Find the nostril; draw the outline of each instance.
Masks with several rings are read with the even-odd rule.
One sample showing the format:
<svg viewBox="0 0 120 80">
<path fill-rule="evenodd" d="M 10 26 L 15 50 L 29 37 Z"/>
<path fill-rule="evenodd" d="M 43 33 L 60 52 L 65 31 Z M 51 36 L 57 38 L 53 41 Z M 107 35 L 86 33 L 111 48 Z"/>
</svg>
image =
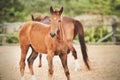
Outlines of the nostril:
<svg viewBox="0 0 120 80">
<path fill-rule="evenodd" d="M 55 33 L 50 33 L 50 36 L 53 37 L 55 36 Z"/>
</svg>

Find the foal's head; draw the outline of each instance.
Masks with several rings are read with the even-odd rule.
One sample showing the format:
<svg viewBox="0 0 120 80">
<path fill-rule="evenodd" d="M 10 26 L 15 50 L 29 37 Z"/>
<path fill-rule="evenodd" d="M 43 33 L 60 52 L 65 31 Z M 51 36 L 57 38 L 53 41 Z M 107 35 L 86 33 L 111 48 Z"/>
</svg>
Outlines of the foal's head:
<svg viewBox="0 0 120 80">
<path fill-rule="evenodd" d="M 57 34 L 57 30 L 58 32 L 59 27 L 61 24 L 61 15 L 63 11 L 63 7 L 61 7 L 60 11 L 59 9 L 53 10 L 52 6 L 51 8 L 50 6 L 50 15 L 51 13 L 50 18 L 50 24 L 51 28 L 50 35 L 51 37 L 55 37 Z"/>
</svg>

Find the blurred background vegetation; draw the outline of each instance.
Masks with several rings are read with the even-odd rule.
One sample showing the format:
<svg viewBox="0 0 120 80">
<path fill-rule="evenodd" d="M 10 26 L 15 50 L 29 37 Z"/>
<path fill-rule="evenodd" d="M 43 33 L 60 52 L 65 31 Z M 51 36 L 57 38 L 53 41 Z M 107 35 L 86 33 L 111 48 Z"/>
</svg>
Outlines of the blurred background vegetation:
<svg viewBox="0 0 120 80">
<path fill-rule="evenodd" d="M 44 15 L 49 15 L 49 7 L 51 6 L 60 8 L 62 6 L 64 7 L 64 11 L 63 15 L 65 16 L 69 16 L 74 18 L 75 16 L 87 14 L 100 15 L 117 15 L 115 16 L 120 17 L 120 0 L 0 0 L 0 24 L 7 22 L 24 22 L 30 20 L 31 20 L 31 14 L 36 14 L 38 13 Z M 85 38 L 86 42 L 96 42 L 101 38 L 105 36 L 105 35 L 109 33 L 108 31 L 108 27 L 103 25 L 102 28 L 97 27 L 93 27 L 90 31 L 89 29 L 85 30 Z M 18 42 L 18 38 L 16 38 L 17 34 L 16 32 L 14 33 L 6 33 L 7 39 L 6 37 L 7 42 L 12 43 L 16 43 Z M 2 33 L 2 31 L 1 24 L 0 26 L 0 33 Z M 110 42 L 111 40 L 109 37 L 108 40 L 104 40 Z M 1 41 L 2 41 L 1 37 L 0 40 Z"/>
<path fill-rule="evenodd" d="M 120 16 L 120 0 L 0 0 L 0 22 L 9 21 L 9 22 L 20 21 L 24 21 L 29 20 L 30 14 L 35 13 L 40 13 L 44 15 L 49 14 L 49 7 L 51 6 L 55 7 L 59 7 L 63 6 L 64 8 L 64 15 L 71 16 L 73 17 L 77 15 L 83 14 L 87 14 L 91 13 L 96 14 L 100 14 L 105 15 L 105 14 L 109 15 L 113 14 L 119 16 Z"/>
</svg>

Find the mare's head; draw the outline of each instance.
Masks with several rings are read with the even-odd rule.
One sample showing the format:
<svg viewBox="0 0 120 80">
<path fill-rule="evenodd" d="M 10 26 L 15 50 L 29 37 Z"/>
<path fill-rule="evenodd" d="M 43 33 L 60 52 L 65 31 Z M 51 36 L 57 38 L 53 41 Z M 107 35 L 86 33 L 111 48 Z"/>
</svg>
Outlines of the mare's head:
<svg viewBox="0 0 120 80">
<path fill-rule="evenodd" d="M 41 16 L 34 17 L 33 14 L 32 16 L 31 14 L 32 21 L 39 21 L 39 22 L 43 19 L 45 18 Z"/>
<path fill-rule="evenodd" d="M 35 17 L 32 15 L 31 14 L 32 21 L 36 21 L 46 24 L 50 24 L 49 16 L 45 16 L 43 17 L 41 16 Z"/>
<path fill-rule="evenodd" d="M 50 35 L 51 37 L 55 37 L 57 34 L 59 27 L 61 24 L 61 15 L 63 11 L 63 7 L 60 8 L 62 9 L 55 9 L 54 11 L 52 7 L 50 7 L 50 27 L 51 25 Z"/>
</svg>

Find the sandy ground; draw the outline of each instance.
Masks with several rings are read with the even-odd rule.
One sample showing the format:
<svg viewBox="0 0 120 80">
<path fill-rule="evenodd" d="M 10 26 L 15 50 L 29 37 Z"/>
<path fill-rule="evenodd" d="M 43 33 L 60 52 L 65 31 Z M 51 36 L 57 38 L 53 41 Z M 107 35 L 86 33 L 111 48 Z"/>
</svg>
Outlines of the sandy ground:
<svg viewBox="0 0 120 80">
<path fill-rule="evenodd" d="M 80 65 L 81 68 L 78 72 L 74 71 L 74 59 L 70 53 L 68 56 L 68 63 L 69 69 L 71 76 L 71 80 L 120 80 L 120 45 L 87 45 L 88 53 L 90 61 L 90 63 L 92 70 L 90 71 L 87 70 L 82 59 L 81 50 L 78 48 L 80 48 L 78 44 L 74 45 L 77 51 Z M 0 80 L 20 80 L 19 62 L 20 56 L 20 50 L 19 46 L 0 46 Z M 35 77 L 36 75 L 37 80 L 48 80 L 48 76 L 47 73 L 48 67 L 46 57 L 46 55 L 44 55 L 42 59 L 43 64 L 41 68 L 38 68 L 38 57 L 35 61 L 34 66 Z M 60 60 L 58 56 L 55 56 L 54 59 L 54 80 L 66 80 L 66 78 L 61 64 Z M 26 80 L 30 80 L 31 77 L 29 71 L 28 67 L 26 64 L 25 76 Z M 31 50 L 30 49 L 27 58 L 29 55 Z"/>
</svg>

